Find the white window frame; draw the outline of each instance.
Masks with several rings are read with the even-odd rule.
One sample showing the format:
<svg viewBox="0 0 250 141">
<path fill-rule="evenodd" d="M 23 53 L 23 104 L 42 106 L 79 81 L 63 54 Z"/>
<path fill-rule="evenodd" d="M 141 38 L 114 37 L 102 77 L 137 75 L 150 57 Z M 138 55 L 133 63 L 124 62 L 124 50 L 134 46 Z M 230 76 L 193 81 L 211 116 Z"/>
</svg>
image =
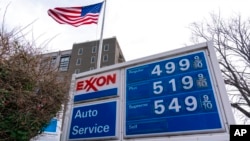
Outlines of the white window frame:
<svg viewBox="0 0 250 141">
<path fill-rule="evenodd" d="M 103 62 L 108 62 L 108 54 L 104 54 L 106 55 L 103 55 Z"/>
<path fill-rule="evenodd" d="M 96 59 L 96 57 L 95 56 L 91 56 L 91 63 L 95 63 Z"/>
<path fill-rule="evenodd" d="M 97 46 L 93 46 L 92 49 L 92 53 L 96 53 L 97 49 Z"/>
<path fill-rule="evenodd" d="M 62 56 L 60 59 L 59 66 L 59 70 L 62 71 L 67 71 L 69 66 L 70 56 Z"/>
<path fill-rule="evenodd" d="M 81 58 L 77 58 L 76 63 L 76 65 L 81 65 Z"/>
<path fill-rule="evenodd" d="M 104 47 L 104 51 L 109 51 L 109 44 L 105 44 Z"/>
<path fill-rule="evenodd" d="M 75 74 L 76 74 L 80 73 L 80 69 L 75 69 Z"/>
<path fill-rule="evenodd" d="M 83 48 L 79 48 L 78 51 L 78 55 L 82 55 L 83 53 Z"/>
</svg>

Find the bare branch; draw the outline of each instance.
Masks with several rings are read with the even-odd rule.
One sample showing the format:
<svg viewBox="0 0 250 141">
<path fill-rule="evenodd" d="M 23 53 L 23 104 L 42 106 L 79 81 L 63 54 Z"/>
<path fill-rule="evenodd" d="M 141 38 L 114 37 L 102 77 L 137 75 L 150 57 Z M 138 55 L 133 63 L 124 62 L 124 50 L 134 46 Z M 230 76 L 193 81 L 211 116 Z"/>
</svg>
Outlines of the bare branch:
<svg viewBox="0 0 250 141">
<path fill-rule="evenodd" d="M 231 87 L 227 87 L 228 93 L 231 98 L 231 105 L 238 110 L 243 113 L 246 117 L 250 118 L 250 114 L 244 107 L 246 106 L 250 108 L 250 51 L 250 20 L 246 21 L 243 21 L 240 15 L 232 17 L 227 20 L 221 18 L 220 13 L 218 15 L 214 14 L 211 14 L 211 22 L 207 22 L 207 21 L 199 23 L 195 22 L 190 25 L 190 29 L 192 33 L 192 39 L 196 39 L 196 43 L 203 40 L 213 39 L 222 73 L 226 85 Z"/>
</svg>

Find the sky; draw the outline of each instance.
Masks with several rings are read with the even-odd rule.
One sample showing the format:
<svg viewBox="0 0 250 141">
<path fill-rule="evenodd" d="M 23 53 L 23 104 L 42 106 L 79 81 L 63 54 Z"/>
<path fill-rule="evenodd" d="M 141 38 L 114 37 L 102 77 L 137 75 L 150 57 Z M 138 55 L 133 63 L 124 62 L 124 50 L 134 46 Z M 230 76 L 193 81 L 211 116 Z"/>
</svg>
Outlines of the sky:
<svg viewBox="0 0 250 141">
<path fill-rule="evenodd" d="M 103 38 L 116 37 L 123 52 L 124 56 L 127 61 L 144 57 L 171 50 L 193 44 L 190 40 L 191 32 L 188 27 L 193 22 L 198 22 L 209 18 L 209 14 L 213 12 L 217 13 L 220 11 L 221 15 L 227 17 L 240 13 L 242 15 L 247 17 L 250 2 L 247 0 L 176 0 L 172 1 L 168 0 L 107 0 L 107 4 L 105 17 Z M 7 6 L 7 11 L 5 20 L 5 24 L 8 29 L 12 29 L 18 27 L 24 27 L 34 21 L 34 23 L 24 30 L 24 32 L 31 33 L 26 36 L 27 40 L 31 40 L 35 39 L 36 46 L 42 46 L 46 41 L 51 40 L 45 49 L 48 52 L 71 49 L 73 44 L 100 39 L 100 37 L 103 14 L 101 13 L 98 24 L 84 25 L 79 27 L 75 27 L 68 25 L 57 24 L 47 13 L 48 9 L 59 7 L 84 6 L 100 2 L 103 0 L 0 0 L 0 18 L 3 19 L 3 14 Z"/>
</svg>

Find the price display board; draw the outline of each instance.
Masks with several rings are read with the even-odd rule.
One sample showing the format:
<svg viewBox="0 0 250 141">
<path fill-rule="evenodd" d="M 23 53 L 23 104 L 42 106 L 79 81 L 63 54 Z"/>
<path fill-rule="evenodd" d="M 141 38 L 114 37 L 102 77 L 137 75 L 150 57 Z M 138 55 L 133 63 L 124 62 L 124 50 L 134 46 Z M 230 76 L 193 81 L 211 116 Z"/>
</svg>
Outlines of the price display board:
<svg viewBox="0 0 250 141">
<path fill-rule="evenodd" d="M 126 109 L 125 118 L 125 137 L 160 135 L 187 134 L 193 133 L 216 132 L 224 130 L 219 109 L 212 79 L 209 65 L 205 50 L 197 51 L 196 52 L 188 53 L 136 66 L 125 69 L 126 83 L 125 93 L 126 97 L 125 104 Z"/>
</svg>

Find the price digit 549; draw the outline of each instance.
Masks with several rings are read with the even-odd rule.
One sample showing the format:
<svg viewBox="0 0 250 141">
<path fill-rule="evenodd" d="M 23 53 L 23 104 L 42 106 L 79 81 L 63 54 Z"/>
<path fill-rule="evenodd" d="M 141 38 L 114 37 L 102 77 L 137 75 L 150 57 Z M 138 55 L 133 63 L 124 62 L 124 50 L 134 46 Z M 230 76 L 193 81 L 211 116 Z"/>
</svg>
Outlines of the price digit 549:
<svg viewBox="0 0 250 141">
<path fill-rule="evenodd" d="M 159 115 L 164 113 L 166 110 L 166 108 L 167 106 L 167 110 L 171 110 L 177 113 L 179 113 L 181 110 L 181 108 L 185 108 L 187 111 L 191 112 L 196 110 L 198 106 L 196 97 L 192 96 L 187 96 L 184 100 L 184 107 L 182 107 L 179 101 L 179 97 L 178 99 L 177 97 L 173 98 L 172 99 L 169 104 L 170 105 L 166 105 L 163 99 L 159 100 L 155 100 L 154 103 L 154 113 Z"/>
</svg>

